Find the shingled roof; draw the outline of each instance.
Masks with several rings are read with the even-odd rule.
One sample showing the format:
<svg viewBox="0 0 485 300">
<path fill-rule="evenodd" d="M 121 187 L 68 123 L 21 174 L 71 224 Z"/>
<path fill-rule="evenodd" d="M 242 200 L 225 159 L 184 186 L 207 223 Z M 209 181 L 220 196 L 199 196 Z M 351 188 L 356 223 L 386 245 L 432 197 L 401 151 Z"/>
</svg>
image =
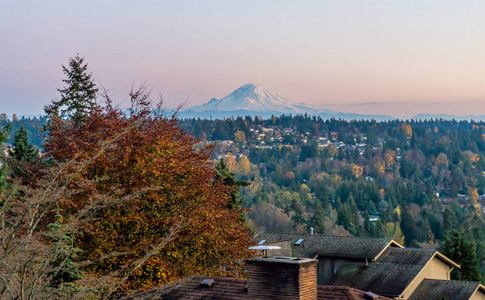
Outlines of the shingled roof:
<svg viewBox="0 0 485 300">
<path fill-rule="evenodd" d="M 424 279 L 413 293 L 409 299 L 410 300 L 419 300 L 423 299 L 434 300 L 438 300 L 442 297 L 446 297 L 446 299 L 470 299 L 479 289 L 482 293 L 485 292 L 485 287 L 478 282 L 474 282 L 454 281 L 444 280 Z"/>
<path fill-rule="evenodd" d="M 291 243 L 292 247 L 292 256 L 311 258 L 315 258 L 319 256 L 336 257 L 374 260 L 386 249 L 390 246 L 397 247 L 402 247 L 400 244 L 389 238 L 350 237 L 346 236 L 336 236 L 301 234 L 271 233 L 261 233 L 254 238 L 258 242 L 266 240 L 264 244 L 267 245 L 287 241 Z M 298 246 L 293 244 L 300 239 L 304 241 Z"/>
<path fill-rule="evenodd" d="M 125 300 L 158 300 L 162 299 L 167 300 L 183 299 L 192 300 L 199 299 L 210 300 L 221 299 L 219 300 L 245 299 L 249 300 L 247 289 L 247 280 L 225 277 L 203 276 L 194 275 L 176 282 L 147 291 L 123 298 Z M 362 300 L 366 299 L 363 291 L 348 287 L 342 286 L 317 286 L 318 299 L 353 300 Z M 208 287 L 201 286 L 201 282 L 206 279 L 213 279 L 214 283 Z M 390 298 L 380 296 L 376 299 L 381 299 L 385 300 Z"/>
<path fill-rule="evenodd" d="M 434 255 L 436 251 L 434 250 L 412 249 L 406 248 L 400 249 L 402 248 L 389 248 L 379 257 L 378 262 L 385 263 L 395 263 L 402 264 L 419 265 L 423 265 L 427 263 Z"/>
<path fill-rule="evenodd" d="M 431 260 L 435 256 L 441 260 L 445 262 L 450 266 L 459 268 L 460 266 L 439 252 L 433 249 L 424 249 L 402 248 L 398 248 L 390 247 L 380 255 L 377 261 L 381 263 L 395 263 L 413 265 L 424 265 Z"/>
<path fill-rule="evenodd" d="M 350 286 L 362 290 L 370 291 L 382 295 L 394 297 L 401 295 L 406 288 L 418 274 L 424 266 L 422 265 L 413 265 L 390 263 L 383 263 L 375 262 L 368 265 L 368 266 L 360 264 L 344 264 L 338 272 L 332 277 L 331 284 L 341 286 Z"/>
<path fill-rule="evenodd" d="M 435 257 L 437 257 L 453 267 L 460 267 L 455 263 L 442 254 L 435 250 L 415 249 L 397 248 L 389 247 L 378 257 L 377 261 L 372 263 L 367 266 L 354 264 L 344 264 L 339 271 L 335 274 L 330 283 L 334 285 L 341 285 L 350 286 L 364 290 L 369 290 L 378 294 L 395 297 L 401 295 L 427 263 Z"/>
</svg>

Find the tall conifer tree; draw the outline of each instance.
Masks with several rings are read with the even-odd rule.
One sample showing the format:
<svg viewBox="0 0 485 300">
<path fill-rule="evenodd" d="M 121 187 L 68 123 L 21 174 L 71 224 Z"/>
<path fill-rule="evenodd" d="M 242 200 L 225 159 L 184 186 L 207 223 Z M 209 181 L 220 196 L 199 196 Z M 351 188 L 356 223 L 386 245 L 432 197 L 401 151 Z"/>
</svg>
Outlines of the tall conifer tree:
<svg viewBox="0 0 485 300">
<path fill-rule="evenodd" d="M 52 101 L 52 103 L 45 107 L 45 111 L 49 116 L 56 115 L 61 118 L 70 120 L 75 127 L 79 128 L 85 120 L 87 114 L 88 114 L 93 110 L 98 89 L 97 89 L 92 77 L 92 73 L 87 72 L 88 63 L 84 63 L 84 58 L 77 55 L 69 60 L 69 67 L 63 66 L 63 71 L 67 78 L 62 81 L 67 85 L 62 89 L 58 89 L 61 95 L 61 99 Z"/>
<path fill-rule="evenodd" d="M 468 281 L 481 281 L 480 263 L 477 258 L 476 248 L 474 243 L 472 241 L 468 241 L 463 231 L 454 230 L 448 233 L 440 247 L 441 252 L 450 258 L 461 265 L 461 269 L 454 269 L 451 275 L 452 279 Z"/>
<path fill-rule="evenodd" d="M 22 126 L 16 131 L 14 145 L 14 149 L 10 151 L 10 155 L 19 161 L 23 160 L 27 161 L 31 161 L 38 157 L 39 150 L 32 144 L 34 143 L 29 143 L 28 138 L 28 133 L 26 129 Z"/>
<path fill-rule="evenodd" d="M 224 184 L 233 188 L 233 190 L 230 194 L 229 208 L 233 209 L 237 209 L 241 208 L 243 199 L 239 196 L 240 188 L 247 186 L 251 183 L 249 182 L 237 179 L 234 173 L 230 171 L 225 162 L 222 158 L 216 165 L 217 176 L 216 174 L 216 179 L 220 179 Z"/>
</svg>

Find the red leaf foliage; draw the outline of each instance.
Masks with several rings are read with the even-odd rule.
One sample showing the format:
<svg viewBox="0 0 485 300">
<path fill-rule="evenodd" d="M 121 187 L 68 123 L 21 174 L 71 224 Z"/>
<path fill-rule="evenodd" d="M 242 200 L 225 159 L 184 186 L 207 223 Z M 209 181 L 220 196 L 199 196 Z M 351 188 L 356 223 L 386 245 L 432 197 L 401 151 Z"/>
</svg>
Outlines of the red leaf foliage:
<svg viewBox="0 0 485 300">
<path fill-rule="evenodd" d="M 140 94 L 132 94 L 133 108 L 127 113 L 113 107 L 108 99 L 105 105 L 98 105 L 81 126 L 71 126 L 63 120 L 53 117 L 50 124 L 50 136 L 44 148 L 55 161 L 76 160 L 88 164 L 71 183 L 72 193 L 63 203 L 63 211 L 80 223 L 80 232 L 75 235 L 76 246 L 83 250 L 80 259 L 86 262 L 86 271 L 101 275 L 120 270 L 128 270 L 127 266 L 134 267 L 134 272 L 123 271 L 119 274 L 129 278 L 123 286 L 124 290 L 143 288 L 170 282 L 192 274 L 223 275 L 231 271 L 231 276 L 241 274 L 241 263 L 249 254 L 247 249 L 251 243 L 250 232 L 241 219 L 241 209 L 228 209 L 230 187 L 215 179 L 216 172 L 210 160 L 211 146 L 196 150 L 197 141 L 178 126 L 176 117 L 154 113 L 148 98 Z M 87 214 L 77 215 L 88 206 L 92 206 Z M 165 240 L 162 247 L 156 247 Z"/>
</svg>

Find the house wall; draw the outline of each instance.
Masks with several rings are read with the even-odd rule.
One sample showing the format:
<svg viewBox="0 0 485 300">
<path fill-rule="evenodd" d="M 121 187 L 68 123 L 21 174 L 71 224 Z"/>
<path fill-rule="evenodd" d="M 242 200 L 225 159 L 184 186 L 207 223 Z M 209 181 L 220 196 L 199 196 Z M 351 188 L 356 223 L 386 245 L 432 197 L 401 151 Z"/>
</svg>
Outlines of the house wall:
<svg viewBox="0 0 485 300">
<path fill-rule="evenodd" d="M 359 264 L 365 264 L 365 262 L 338 258 L 318 257 L 317 278 L 318 285 L 328 285 L 331 280 L 333 276 L 341 267 L 344 264 L 354 263 Z"/>
<path fill-rule="evenodd" d="M 415 278 L 407 288 L 403 295 L 403 299 L 408 299 L 422 281 L 424 279 L 450 280 L 450 272 L 452 269 L 452 267 L 443 261 L 436 257 L 434 257 L 422 270 Z"/>
<path fill-rule="evenodd" d="M 485 293 L 481 292 L 483 291 L 477 290 L 472 296 L 470 299 L 471 300 L 485 300 Z"/>
</svg>

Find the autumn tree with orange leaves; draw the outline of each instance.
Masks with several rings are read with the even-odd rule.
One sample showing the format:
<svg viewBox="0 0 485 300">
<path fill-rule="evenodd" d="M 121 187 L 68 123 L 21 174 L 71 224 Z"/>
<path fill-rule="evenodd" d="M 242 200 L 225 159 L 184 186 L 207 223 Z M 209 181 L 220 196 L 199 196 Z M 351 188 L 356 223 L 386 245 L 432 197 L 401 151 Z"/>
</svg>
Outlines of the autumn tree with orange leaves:
<svg viewBox="0 0 485 300">
<path fill-rule="evenodd" d="M 82 225 L 78 234 L 74 237 L 76 246 L 82 250 L 81 259 L 86 262 L 86 270 L 95 274 L 105 275 L 129 265 L 137 267 L 128 272 L 120 273 L 128 279 L 120 285 L 122 291 L 149 287 L 170 282 L 192 274 L 241 276 L 243 267 L 239 264 L 249 255 L 247 248 L 251 243 L 249 231 L 239 217 L 243 211 L 228 205 L 233 187 L 227 185 L 219 179 L 210 158 L 211 146 L 195 150 L 196 140 L 178 127 L 175 116 L 168 117 L 162 113 L 160 107 L 152 107 L 148 94 L 142 89 L 131 93 L 132 106 L 127 113 L 115 108 L 108 99 L 104 106 L 97 106 L 86 119 L 82 127 L 66 126 L 66 121 L 54 116 L 51 121 L 49 138 L 45 146 L 47 153 L 56 161 L 63 162 L 73 160 L 90 163 L 71 184 L 72 194 L 61 203 L 65 214 L 75 214 L 100 196 L 108 198 L 107 204 L 93 210 L 90 216 L 79 220 Z M 100 142 L 119 136 L 115 142 L 99 151 Z M 165 240 L 167 235 L 171 236 L 168 242 L 147 257 L 148 252 Z"/>
<path fill-rule="evenodd" d="M 171 282 L 192 274 L 244 276 L 244 260 L 250 256 L 248 248 L 252 242 L 249 230 L 241 217 L 245 210 L 235 203 L 234 196 L 238 187 L 219 174 L 210 158 L 212 147 L 200 145 L 194 138 L 179 127 L 175 114 L 165 114 L 161 104 L 153 105 L 148 92 L 142 87 L 131 92 L 131 108 L 124 111 L 114 106 L 107 95 L 104 104 L 96 103 L 82 117 L 83 123 L 55 113 L 49 115 L 48 135 L 43 162 L 36 161 L 35 172 L 28 172 L 28 178 L 19 179 L 7 174 L 8 185 L 0 202 L 0 298 L 10 299 L 59 298 L 82 298 L 103 299 L 116 298 L 134 291 Z"/>
</svg>

